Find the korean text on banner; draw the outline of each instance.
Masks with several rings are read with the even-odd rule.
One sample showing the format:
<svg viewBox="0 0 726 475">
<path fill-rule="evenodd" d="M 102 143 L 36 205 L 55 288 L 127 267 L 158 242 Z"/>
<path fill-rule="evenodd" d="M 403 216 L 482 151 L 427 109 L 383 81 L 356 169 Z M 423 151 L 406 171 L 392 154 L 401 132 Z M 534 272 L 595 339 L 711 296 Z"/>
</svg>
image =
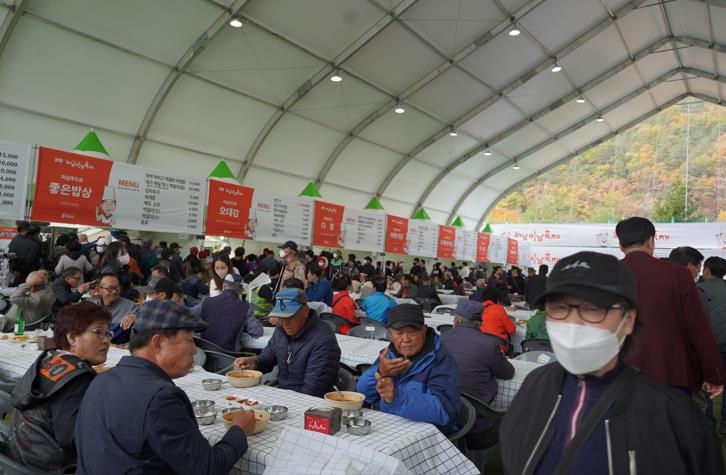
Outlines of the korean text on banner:
<svg viewBox="0 0 726 475">
<path fill-rule="evenodd" d="M 100 206 L 113 164 L 111 161 L 53 149 L 41 147 L 38 156 L 38 170 L 31 216 L 33 220 L 62 222 L 95 226 L 99 225 L 94 204 Z"/>
<path fill-rule="evenodd" d="M 454 256 L 457 260 L 476 261 L 477 241 L 477 233 L 472 230 L 466 230 L 460 227 L 456 227 L 455 230 L 456 234 Z"/>
<path fill-rule="evenodd" d="M 440 225 L 439 230 L 437 250 L 437 257 L 440 259 L 454 259 L 454 251 L 456 235 L 455 228 L 451 226 Z"/>
<path fill-rule="evenodd" d="M 408 241 L 408 234 L 409 220 L 398 216 L 386 215 L 386 227 L 385 250 L 386 252 L 403 254 L 408 254 L 408 249 L 407 245 Z"/>
<path fill-rule="evenodd" d="M 479 262 L 489 262 L 488 250 L 490 242 L 490 233 L 477 233 L 477 238 L 476 261 Z"/>
<path fill-rule="evenodd" d="M 27 189 L 29 182 L 29 174 L 32 149 L 31 145 L 18 144 L 6 141 L 0 140 L 0 218 L 19 219 L 24 219 L 25 207 L 27 196 Z"/>
<path fill-rule="evenodd" d="M 253 232 L 254 238 L 248 236 L 248 238 L 269 242 L 283 242 L 291 240 L 302 246 L 310 245 L 311 237 L 313 206 L 312 199 L 287 196 L 263 190 L 255 189 L 253 195 L 252 206 L 250 212 L 249 221 L 255 224 Z"/>
<path fill-rule="evenodd" d="M 508 238 L 507 243 L 507 264 L 512 265 L 516 265 L 518 262 L 518 241 L 514 239 Z"/>
<path fill-rule="evenodd" d="M 503 264 L 506 263 L 507 257 L 507 239 L 505 236 L 492 234 L 490 235 L 490 239 L 488 251 L 490 262 Z"/>
<path fill-rule="evenodd" d="M 412 220 L 409 222 L 408 243 L 409 254 L 415 256 L 429 257 L 433 258 L 437 257 L 439 225 L 430 222 L 418 220 Z"/>
<path fill-rule="evenodd" d="M 226 236 L 245 239 L 254 239 L 254 230 L 256 225 L 249 216 L 254 189 L 240 185 L 210 178 L 209 183 L 207 215 L 205 230 L 207 235 Z"/>
<path fill-rule="evenodd" d="M 340 248 L 344 247 L 346 238 L 345 234 L 345 230 L 342 225 L 345 206 L 316 200 L 315 199 L 313 228 L 312 235 L 312 244 L 318 246 Z"/>
<path fill-rule="evenodd" d="M 386 219 L 385 215 L 381 213 L 360 211 L 345 207 L 343 225 L 344 229 L 345 243 L 344 248 L 346 249 L 376 252 L 383 252 L 385 239 L 385 225 Z"/>
<path fill-rule="evenodd" d="M 4 250 L 9 246 L 10 242 L 17 233 L 16 227 L 12 227 L 0 226 L 0 250 Z"/>
</svg>

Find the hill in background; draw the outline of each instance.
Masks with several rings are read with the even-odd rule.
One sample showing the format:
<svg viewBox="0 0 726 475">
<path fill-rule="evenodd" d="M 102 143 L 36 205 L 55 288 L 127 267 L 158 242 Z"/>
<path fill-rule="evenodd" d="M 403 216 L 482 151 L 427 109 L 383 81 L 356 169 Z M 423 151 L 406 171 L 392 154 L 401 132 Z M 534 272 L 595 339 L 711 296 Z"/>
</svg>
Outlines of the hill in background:
<svg viewBox="0 0 726 475">
<path fill-rule="evenodd" d="M 593 223 L 616 222 L 624 217 L 636 215 L 650 218 L 656 221 L 726 221 L 726 108 L 716 105 L 688 98 L 600 145 L 524 184 L 497 203 L 487 218 L 486 222 L 543 222 L 550 223 L 589 222 Z M 687 183 L 688 209 L 685 208 Z"/>
</svg>

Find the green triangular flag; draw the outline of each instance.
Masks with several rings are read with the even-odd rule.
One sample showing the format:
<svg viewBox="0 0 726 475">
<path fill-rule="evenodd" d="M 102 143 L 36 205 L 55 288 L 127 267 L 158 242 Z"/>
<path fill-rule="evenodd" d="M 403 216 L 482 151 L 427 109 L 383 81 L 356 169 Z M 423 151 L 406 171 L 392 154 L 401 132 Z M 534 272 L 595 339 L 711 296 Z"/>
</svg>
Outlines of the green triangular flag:
<svg viewBox="0 0 726 475">
<path fill-rule="evenodd" d="M 485 227 L 482 230 L 482 232 L 487 233 L 491 233 L 492 231 L 492 229 L 488 223 L 487 223 Z"/>
<path fill-rule="evenodd" d="M 209 175 L 210 178 L 225 179 L 230 179 L 236 180 L 235 176 L 229 167 L 224 160 L 220 160 L 220 161 Z"/>
<path fill-rule="evenodd" d="M 298 196 L 315 197 L 322 197 L 314 183 L 311 180 L 301 192 Z"/>
<path fill-rule="evenodd" d="M 457 227 L 464 227 L 464 223 L 463 222 L 459 216 L 458 215 L 454 221 L 453 220 L 452 226 Z"/>
<path fill-rule="evenodd" d="M 110 156 L 98 137 L 94 130 L 91 130 L 81 141 L 75 148 L 73 151 L 79 153 L 99 158 L 110 159 Z"/>
<path fill-rule="evenodd" d="M 384 208 L 381 203 L 378 197 L 374 196 L 365 207 L 364 209 L 380 210 L 384 210 Z"/>
<path fill-rule="evenodd" d="M 426 211 L 422 206 L 412 217 L 412 219 L 423 220 L 430 220 L 430 218 Z"/>
</svg>

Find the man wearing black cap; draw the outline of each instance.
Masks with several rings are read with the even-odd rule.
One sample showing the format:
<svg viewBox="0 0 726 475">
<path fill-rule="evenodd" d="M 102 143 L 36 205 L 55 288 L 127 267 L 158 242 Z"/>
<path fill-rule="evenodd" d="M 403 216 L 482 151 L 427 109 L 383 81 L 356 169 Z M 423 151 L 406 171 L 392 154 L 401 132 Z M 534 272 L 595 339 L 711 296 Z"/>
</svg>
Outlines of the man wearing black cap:
<svg viewBox="0 0 726 475">
<path fill-rule="evenodd" d="M 212 447 L 199 430 L 192 407 L 187 395 L 171 381 L 186 375 L 192 368 L 194 355 L 197 351 L 192 332 L 206 329 L 206 323 L 194 316 L 184 307 L 168 301 L 150 301 L 140 308 L 135 321 L 129 346 L 132 355 L 123 357 L 116 366 L 101 378 L 95 378 L 86 393 L 77 417 L 75 438 L 78 455 L 78 474 L 150 473 L 226 474 L 247 450 L 247 435 L 252 432 L 255 422 L 253 412 L 242 411 L 235 414 L 232 428 Z"/>
<path fill-rule="evenodd" d="M 456 419 L 460 409 L 460 394 L 458 374 L 455 360 L 446 348 L 442 345 L 438 335 L 424 324 L 424 315 L 420 306 L 413 304 L 401 304 L 392 309 L 388 316 L 388 327 L 392 343 L 383 351 L 378 359 L 360 378 L 357 384 L 357 391 L 366 395 L 366 403 L 373 404 L 380 401 L 380 410 L 418 421 L 432 423 L 446 434 L 456 431 Z"/>
<path fill-rule="evenodd" d="M 580 252 L 559 261 L 548 279 L 546 289 L 534 303 L 544 302 L 547 317 L 547 329 L 557 362 L 538 368 L 528 375 L 508 410 L 499 430 L 504 473 L 549 474 L 555 473 L 672 474 L 723 474 L 720 444 L 706 417 L 699 413 L 685 392 L 653 381 L 623 361 L 638 327 L 636 306 L 637 296 L 635 282 L 629 270 L 613 256 L 591 252 Z"/>
<path fill-rule="evenodd" d="M 298 258 L 298 245 L 293 241 L 287 241 L 279 247 L 279 255 L 283 262 L 283 269 L 281 277 L 281 281 L 283 282 L 289 278 L 295 278 L 299 279 L 303 282 L 306 282 L 306 270 L 305 266 Z"/>
</svg>

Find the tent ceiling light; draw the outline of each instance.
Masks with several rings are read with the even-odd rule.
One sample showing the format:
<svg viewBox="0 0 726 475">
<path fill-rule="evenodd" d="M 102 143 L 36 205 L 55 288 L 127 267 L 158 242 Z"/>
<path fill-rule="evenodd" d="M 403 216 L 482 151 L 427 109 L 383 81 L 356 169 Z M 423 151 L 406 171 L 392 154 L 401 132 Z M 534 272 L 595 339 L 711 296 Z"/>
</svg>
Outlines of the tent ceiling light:
<svg viewBox="0 0 726 475">
<path fill-rule="evenodd" d="M 519 35 L 520 35 L 521 31 L 517 28 L 517 25 L 514 17 L 511 17 L 512 26 L 508 33 L 510 37 L 515 37 Z"/>
<path fill-rule="evenodd" d="M 513 170 L 520 170 L 520 167 L 516 161 L 515 161 L 513 166 Z"/>
<path fill-rule="evenodd" d="M 492 151 L 488 149 L 483 152 L 483 154 L 486 156 L 490 156 L 492 155 Z"/>
<path fill-rule="evenodd" d="M 231 26 L 235 28 L 239 28 L 243 26 L 243 24 L 238 18 L 234 18 L 229 22 L 230 26 Z"/>
<path fill-rule="evenodd" d="M 330 81 L 335 82 L 341 82 L 343 79 L 338 70 L 336 70 L 330 77 Z"/>
<path fill-rule="evenodd" d="M 603 123 L 605 119 L 601 116 L 599 116 L 596 120 L 596 122 Z"/>
<path fill-rule="evenodd" d="M 458 136 L 458 132 L 454 129 L 452 128 L 450 132 L 449 131 L 449 135 L 452 137 L 454 137 Z"/>
<path fill-rule="evenodd" d="M 562 68 L 556 61 L 551 69 L 552 72 L 556 73 L 561 71 L 562 69 Z"/>
<path fill-rule="evenodd" d="M 394 110 L 395 113 L 399 114 L 403 114 L 405 112 L 405 108 L 399 105 Z"/>
<path fill-rule="evenodd" d="M 575 101 L 576 103 L 580 104 L 584 104 L 586 102 L 584 98 L 582 96 L 578 96 Z"/>
</svg>

